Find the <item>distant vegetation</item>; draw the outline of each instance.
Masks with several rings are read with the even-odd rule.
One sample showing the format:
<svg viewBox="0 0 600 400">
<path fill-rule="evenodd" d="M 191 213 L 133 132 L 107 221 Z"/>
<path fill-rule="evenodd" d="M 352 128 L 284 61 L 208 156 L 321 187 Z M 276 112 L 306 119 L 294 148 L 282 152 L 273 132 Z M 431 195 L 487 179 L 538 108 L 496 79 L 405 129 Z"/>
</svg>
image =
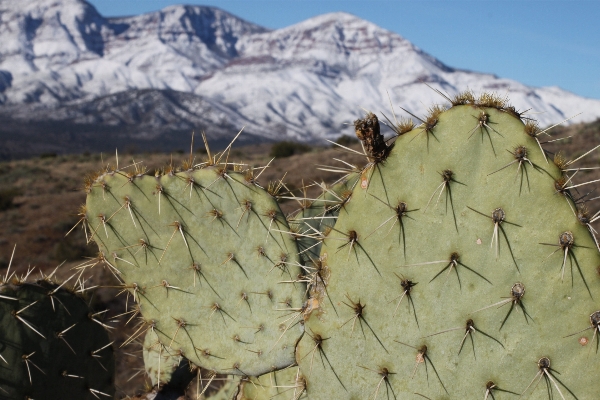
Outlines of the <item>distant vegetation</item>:
<svg viewBox="0 0 600 400">
<path fill-rule="evenodd" d="M 301 143 L 289 141 L 283 141 L 274 144 L 271 149 L 269 156 L 279 158 L 289 157 L 293 155 L 302 154 L 310 151 L 311 147 L 307 145 Z"/>
<path fill-rule="evenodd" d="M 359 140 L 355 137 L 347 135 L 342 135 L 335 141 L 336 143 L 347 147 L 353 144 L 355 144 L 359 142 Z"/>
<path fill-rule="evenodd" d="M 9 189 L 4 189 L 0 190 L 0 211 L 3 211 L 11 208 L 15 206 L 14 205 L 13 201 L 15 197 L 20 195 L 21 194 L 19 190 L 12 188 L 7 188 Z"/>
</svg>

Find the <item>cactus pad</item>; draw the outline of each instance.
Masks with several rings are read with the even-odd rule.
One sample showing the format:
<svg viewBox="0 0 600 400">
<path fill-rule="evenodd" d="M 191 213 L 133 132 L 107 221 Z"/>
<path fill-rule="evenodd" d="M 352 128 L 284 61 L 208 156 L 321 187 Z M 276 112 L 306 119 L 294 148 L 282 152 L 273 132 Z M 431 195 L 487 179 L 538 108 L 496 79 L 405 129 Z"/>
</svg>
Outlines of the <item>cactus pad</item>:
<svg viewBox="0 0 600 400">
<path fill-rule="evenodd" d="M 300 372 L 298 367 L 291 367 L 281 370 L 272 372 L 257 378 L 248 378 L 243 381 L 240 386 L 240 393 L 236 400 L 267 400 L 280 397 L 298 400 L 307 398 L 304 379 Z"/>
<path fill-rule="evenodd" d="M 310 264 L 319 257 L 320 253 L 322 240 L 320 238 L 321 235 L 327 236 L 334 224 L 337 217 L 352 193 L 352 190 L 356 184 L 360 176 L 358 173 L 352 173 L 329 186 L 322 183 L 323 193 L 316 199 L 303 208 L 288 220 L 291 229 L 299 234 L 298 239 L 298 247 L 302 261 L 306 264 Z M 303 199 L 301 203 L 306 202 Z"/>
<path fill-rule="evenodd" d="M 522 393 L 531 399 L 564 398 L 592 399 L 597 397 L 596 381 L 600 371 L 597 353 L 600 327 L 596 313 L 600 306 L 600 282 L 595 271 L 600 262 L 597 246 L 579 206 L 573 200 L 581 197 L 569 186 L 568 170 L 554 163 L 542 152 L 538 137 L 541 131 L 495 97 L 486 95 L 477 101 L 470 99 L 445 111 L 436 106 L 417 128 L 398 137 L 387 155 L 379 140 L 370 163 L 323 246 L 320 258 L 321 270 L 327 274 L 327 291 L 310 291 L 319 307 L 313 311 L 305 324 L 306 333 L 297 347 L 297 357 L 310 399 L 366 398 L 419 398 L 416 393 L 431 399 L 462 398 L 515 398 Z M 364 120 L 356 129 L 366 129 Z"/>
<path fill-rule="evenodd" d="M 0 398 L 19 400 L 26 398 L 39 399 L 92 399 L 113 397 L 115 391 L 113 382 L 114 370 L 113 350 L 106 331 L 98 317 L 93 315 L 83 299 L 58 285 L 45 280 L 41 280 L 35 283 L 5 283 L 0 285 L 0 385 Z"/>
<path fill-rule="evenodd" d="M 288 366 L 294 362 L 294 347 L 302 332 L 299 322 L 303 305 L 304 288 L 299 283 L 280 283 L 294 280 L 300 271 L 296 245 L 288 230 L 287 224 L 274 198 L 254 182 L 252 175 L 233 172 L 219 166 L 214 166 L 154 176 L 114 171 L 99 176 L 91 187 L 87 199 L 87 217 L 100 251 L 100 255 L 124 281 L 123 287 L 129 289 L 140 303 L 144 320 L 138 332 L 151 331 L 157 333 L 161 341 L 171 350 L 186 357 L 195 364 L 220 374 L 257 375 Z"/>
<path fill-rule="evenodd" d="M 182 395 L 184 394 L 186 389 L 190 383 L 196 376 L 190 367 L 188 360 L 180 355 L 173 352 L 162 343 L 155 332 L 148 332 L 144 340 L 143 351 L 144 366 L 147 374 L 151 381 L 153 386 L 162 387 L 168 384 L 175 389 L 179 389 Z"/>
</svg>

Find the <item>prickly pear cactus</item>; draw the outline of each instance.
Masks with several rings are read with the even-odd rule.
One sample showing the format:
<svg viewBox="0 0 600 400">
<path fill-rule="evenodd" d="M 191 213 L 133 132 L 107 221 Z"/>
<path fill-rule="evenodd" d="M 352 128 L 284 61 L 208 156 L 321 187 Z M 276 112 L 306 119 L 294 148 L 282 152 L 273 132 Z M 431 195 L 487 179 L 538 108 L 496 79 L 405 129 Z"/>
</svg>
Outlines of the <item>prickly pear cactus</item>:
<svg viewBox="0 0 600 400">
<path fill-rule="evenodd" d="M 223 400 L 232 400 L 238 391 L 240 383 L 240 376 L 232 375 L 218 375 L 211 371 L 204 370 L 190 363 L 190 361 L 180 355 L 174 353 L 161 342 L 157 334 L 149 331 L 145 338 L 143 348 L 144 367 L 154 386 L 160 391 L 156 399 L 170 398 L 177 399 L 183 397 L 190 385 L 195 386 L 198 399 Z"/>
<path fill-rule="evenodd" d="M 148 332 L 144 340 L 143 351 L 144 366 L 147 374 L 151 381 L 153 386 L 160 388 L 168 384 L 174 390 L 178 390 L 180 395 L 184 395 L 186 389 L 190 383 L 196 376 L 195 372 L 191 368 L 188 360 L 165 346 L 160 340 L 155 332 Z"/>
<path fill-rule="evenodd" d="M 313 201 L 301 200 L 302 205 L 306 202 L 306 206 L 293 215 L 288 221 L 291 230 L 297 234 L 297 238 L 299 253 L 304 264 L 310 264 L 319 258 L 322 240 L 320 236 L 327 236 L 334 224 L 337 217 L 352 194 L 352 190 L 358 181 L 360 174 L 353 172 L 331 185 L 322 184 L 320 188 L 324 191 L 318 198 Z"/>
<path fill-rule="evenodd" d="M 41 279 L 35 283 L 7 282 L 0 284 L 0 399 L 84 399 L 113 398 L 115 390 L 113 382 L 114 370 L 113 350 L 105 328 L 97 315 L 93 314 L 83 299 L 58 285 Z"/>
<path fill-rule="evenodd" d="M 304 381 L 298 367 L 291 367 L 282 370 L 274 371 L 260 377 L 255 377 L 247 378 L 241 382 L 239 393 L 236 400 L 267 400 L 280 397 L 286 399 L 292 398 L 297 400 L 307 398 L 304 388 Z"/>
<path fill-rule="evenodd" d="M 300 272 L 298 250 L 275 199 L 255 182 L 251 170 L 244 173 L 232 172 L 221 165 L 176 172 L 172 169 L 155 176 L 144 175 L 140 172 L 109 171 L 99 176 L 90 184 L 87 199 L 87 220 L 100 250 L 99 258 L 108 264 L 125 282 L 123 286 L 139 300 L 144 321 L 137 334 L 147 331 L 155 332 L 168 349 L 188 358 L 192 363 L 220 374 L 258 375 L 294 364 L 294 348 L 302 332 L 300 324 L 305 287 L 295 281 Z"/>
<path fill-rule="evenodd" d="M 435 106 L 416 128 L 397 137 L 393 148 L 380 139 L 378 120 L 373 114 L 355 124 L 370 161 L 330 234 L 324 239 L 318 271 L 329 279 L 312 281 L 316 285 L 327 284 L 327 290 L 311 290 L 312 303 L 321 306 L 306 315 L 305 333 L 296 351 L 309 399 L 353 398 L 424 398 L 517 398 L 520 394 L 530 399 L 567 398 L 588 399 L 597 398 L 597 378 L 600 373 L 597 351 L 600 327 L 600 283 L 596 271 L 600 258 L 591 230 L 589 213 L 574 200 L 580 199 L 570 179 L 571 162 L 556 158 L 556 163 L 540 150 L 541 129 L 492 94 L 476 99 L 468 94 L 457 97 L 449 110 Z"/>
<path fill-rule="evenodd" d="M 213 381 L 212 384 L 218 388 L 216 390 L 207 390 L 211 387 L 208 388 L 204 395 L 203 399 L 208 400 L 231 400 L 235 399 L 237 400 L 239 391 L 240 380 L 243 379 L 239 376 L 229 376 L 220 381 Z"/>
</svg>

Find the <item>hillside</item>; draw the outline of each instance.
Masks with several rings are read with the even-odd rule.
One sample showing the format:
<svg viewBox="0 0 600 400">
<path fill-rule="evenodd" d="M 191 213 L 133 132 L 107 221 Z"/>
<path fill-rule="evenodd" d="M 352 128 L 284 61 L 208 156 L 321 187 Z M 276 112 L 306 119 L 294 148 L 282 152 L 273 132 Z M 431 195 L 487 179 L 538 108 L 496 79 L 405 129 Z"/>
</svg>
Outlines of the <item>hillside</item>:
<svg viewBox="0 0 600 400">
<path fill-rule="evenodd" d="M 466 88 L 476 91 L 490 90 L 509 95 L 516 109 L 533 111 L 544 126 L 582 112 L 573 122 L 591 121 L 600 116 L 600 100 L 583 98 L 556 87 L 535 88 L 491 74 L 457 69 L 418 48 L 401 36 L 355 16 L 345 13 L 324 14 L 281 29 L 269 30 L 214 7 L 192 6 L 171 6 L 155 12 L 122 18 L 106 18 L 85 0 L 24 0 L 0 2 L 0 111 L 0 159 L 16 159 L 47 152 L 72 153 L 130 147 L 141 151 L 182 149 L 191 132 L 206 131 L 212 141 L 228 142 L 243 125 L 247 143 L 270 142 L 288 139 L 325 144 L 324 140 L 338 137 L 349 123 L 358 117 L 362 107 L 376 112 L 389 110 L 388 92 L 394 105 L 418 114 L 423 105 L 441 101 L 438 96 L 424 87 L 425 82 L 452 95 Z"/>
</svg>

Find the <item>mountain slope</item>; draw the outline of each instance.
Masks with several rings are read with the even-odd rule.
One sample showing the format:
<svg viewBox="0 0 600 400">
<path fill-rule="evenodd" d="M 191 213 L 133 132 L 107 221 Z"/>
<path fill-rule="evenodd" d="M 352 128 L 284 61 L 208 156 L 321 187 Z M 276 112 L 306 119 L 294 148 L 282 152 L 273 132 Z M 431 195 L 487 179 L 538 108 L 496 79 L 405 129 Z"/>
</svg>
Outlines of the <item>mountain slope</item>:
<svg viewBox="0 0 600 400">
<path fill-rule="evenodd" d="M 0 2 L 0 118 L 15 128 L 0 130 L 0 144 L 26 128 L 17 121 L 28 121 L 29 133 L 36 130 L 32 121 L 68 125 L 77 138 L 77 127 L 86 126 L 87 136 L 93 136 L 94 126 L 100 131 L 111 130 L 120 132 L 107 145 L 114 147 L 121 139 L 147 141 L 146 147 L 160 147 L 158 140 L 179 141 L 168 136 L 203 129 L 211 136 L 227 140 L 243 126 L 255 139 L 268 140 L 311 140 L 336 137 L 347 130 L 347 125 L 366 109 L 391 115 L 387 91 L 394 106 L 401 106 L 418 115 L 424 114 L 423 104 L 439 103 L 443 99 L 424 86 L 425 82 L 450 94 L 469 88 L 476 91 L 492 90 L 507 94 L 518 109 L 535 111 L 543 126 L 554 123 L 582 111 L 576 121 L 590 121 L 600 116 L 600 100 L 582 98 L 556 87 L 536 88 L 492 75 L 454 69 L 422 51 L 400 36 L 347 13 L 325 14 L 282 29 L 271 31 L 243 20 L 217 8 L 197 6 L 171 6 L 159 11 L 132 17 L 104 18 L 85 0 L 23 0 Z"/>
<path fill-rule="evenodd" d="M 89 4 L 82 0 L 24 0 L 19 2 L 5 1 L 0 3 L 0 35 L 3 39 L 0 49 L 0 69 L 12 74 L 13 82 L 10 88 L 4 90 L 5 100 L 12 103 L 31 102 L 54 104 L 75 99 L 96 97 L 132 89 L 171 89 L 181 91 L 191 91 L 203 75 L 222 66 L 237 55 L 235 45 L 239 37 L 266 30 L 218 9 L 205 7 L 179 6 L 168 7 L 158 12 L 125 18 L 104 18 Z"/>
</svg>

